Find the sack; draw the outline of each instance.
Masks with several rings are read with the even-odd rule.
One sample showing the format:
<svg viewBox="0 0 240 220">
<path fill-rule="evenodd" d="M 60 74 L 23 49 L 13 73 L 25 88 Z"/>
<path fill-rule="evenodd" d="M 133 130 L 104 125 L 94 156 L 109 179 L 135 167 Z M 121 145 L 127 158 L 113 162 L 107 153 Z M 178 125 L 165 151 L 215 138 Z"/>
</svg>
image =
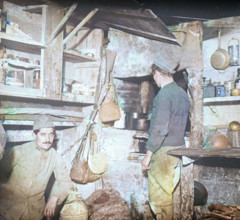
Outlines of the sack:
<svg viewBox="0 0 240 220">
<path fill-rule="evenodd" d="M 100 177 L 100 175 L 96 174 L 93 173 L 90 168 L 87 161 L 83 159 L 81 161 L 77 160 L 74 162 L 70 172 L 70 176 L 73 181 L 77 183 L 84 184 L 88 183 L 89 182 L 93 182 L 99 179 Z"/>
<path fill-rule="evenodd" d="M 100 120 L 104 123 L 114 121 L 119 120 L 121 116 L 119 107 L 118 106 L 115 102 L 111 101 L 107 103 L 103 103 L 100 108 L 99 113 Z"/>
<path fill-rule="evenodd" d="M 101 220 L 105 219 L 111 220 L 109 219 L 115 220 L 119 219 L 124 220 L 130 220 L 131 218 L 131 214 L 127 201 L 121 197 L 120 193 L 117 190 L 113 189 L 105 189 L 101 190 L 97 190 L 92 193 L 86 200 L 85 198 L 85 203 L 88 209 L 89 215 L 89 220 Z"/>
</svg>

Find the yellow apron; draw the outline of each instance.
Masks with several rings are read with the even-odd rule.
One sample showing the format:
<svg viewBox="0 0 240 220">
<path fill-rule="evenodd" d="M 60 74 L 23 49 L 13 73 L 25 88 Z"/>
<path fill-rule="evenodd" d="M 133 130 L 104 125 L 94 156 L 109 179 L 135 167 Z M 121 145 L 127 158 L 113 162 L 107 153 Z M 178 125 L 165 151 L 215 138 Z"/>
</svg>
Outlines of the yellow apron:
<svg viewBox="0 0 240 220">
<path fill-rule="evenodd" d="M 173 217 L 173 193 L 175 188 L 179 181 L 180 177 L 180 159 L 176 157 L 168 155 L 167 152 L 174 147 L 162 147 L 153 154 L 150 165 L 150 169 L 148 173 L 149 200 L 150 206 L 152 210 L 157 217 L 157 219 L 171 220 Z M 176 149 L 176 147 L 173 148 Z"/>
</svg>

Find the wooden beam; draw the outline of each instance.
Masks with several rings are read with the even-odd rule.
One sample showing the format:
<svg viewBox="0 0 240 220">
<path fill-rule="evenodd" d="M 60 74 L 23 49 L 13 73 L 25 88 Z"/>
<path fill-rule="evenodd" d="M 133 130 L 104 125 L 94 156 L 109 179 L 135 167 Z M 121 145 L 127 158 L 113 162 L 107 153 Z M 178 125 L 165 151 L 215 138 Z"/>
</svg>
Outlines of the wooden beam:
<svg viewBox="0 0 240 220">
<path fill-rule="evenodd" d="M 125 9 L 104 9 L 104 8 L 100 10 L 103 13 L 110 14 L 114 16 L 122 16 L 131 18 L 135 19 L 152 20 L 156 19 L 157 17 L 150 9 L 146 9 L 142 10 L 142 9 L 137 10 Z"/>
<path fill-rule="evenodd" d="M 33 131 L 31 130 L 6 130 L 7 138 L 7 142 L 10 143 L 23 142 L 32 141 L 34 140 Z M 58 139 L 62 137 L 62 131 L 56 131 L 56 135 L 55 139 Z"/>
<path fill-rule="evenodd" d="M 39 117 L 40 116 L 36 114 L 32 115 L 20 114 L 17 114 L 13 115 L 0 115 L 0 120 L 1 120 L 5 121 L 3 123 L 6 121 L 10 121 L 11 120 L 16 121 L 21 120 L 21 121 L 25 120 L 28 121 L 32 121 Z M 74 117 L 69 117 L 67 116 L 62 118 L 58 117 L 54 117 L 54 121 L 57 122 L 67 122 L 78 123 L 82 122 L 84 118 Z"/>
<path fill-rule="evenodd" d="M 47 42 L 51 42 L 59 31 L 67 21 L 71 15 L 72 13 L 76 8 L 78 4 L 76 3 L 74 3 L 70 8 L 66 14 L 57 26 L 50 36 L 49 41 Z"/>
<path fill-rule="evenodd" d="M 58 139 L 58 149 L 60 149 L 60 151 L 66 150 L 66 149 L 84 134 L 84 131 L 86 127 L 86 125 L 87 124 L 83 123 L 79 125 L 79 126 L 62 130 L 56 130 L 56 135 L 55 139 Z M 6 130 L 7 137 L 7 141 L 8 143 L 13 142 L 11 143 L 18 142 L 33 141 L 34 139 L 32 130 Z"/>
<path fill-rule="evenodd" d="M 85 113 L 73 111 L 59 110 L 50 109 L 44 108 L 1 108 L 0 111 L 0 115 L 5 115 L 22 114 L 47 114 L 55 116 L 64 116 L 75 117 L 82 118 L 86 116 Z"/>
<path fill-rule="evenodd" d="M 28 5 L 30 6 L 25 6 L 24 5 L 23 10 L 31 13 L 36 13 L 41 14 L 42 12 L 42 7 L 47 6 L 45 5 Z"/>
<path fill-rule="evenodd" d="M 68 41 L 79 31 L 82 26 L 86 23 L 97 13 L 99 9 L 96 8 L 90 12 L 78 25 L 74 28 L 72 32 L 70 32 L 70 34 L 63 40 L 63 44 L 64 46 L 67 42 Z"/>
<path fill-rule="evenodd" d="M 32 126 L 33 126 L 34 121 L 33 123 L 33 121 L 21 120 L 4 120 L 3 125 L 13 125 L 13 126 L 17 125 Z M 57 127 L 71 127 L 76 126 L 78 125 L 74 122 L 66 121 L 60 121 L 56 122 L 54 119 L 54 126 Z M 78 124 L 79 126 L 79 123 Z"/>
</svg>

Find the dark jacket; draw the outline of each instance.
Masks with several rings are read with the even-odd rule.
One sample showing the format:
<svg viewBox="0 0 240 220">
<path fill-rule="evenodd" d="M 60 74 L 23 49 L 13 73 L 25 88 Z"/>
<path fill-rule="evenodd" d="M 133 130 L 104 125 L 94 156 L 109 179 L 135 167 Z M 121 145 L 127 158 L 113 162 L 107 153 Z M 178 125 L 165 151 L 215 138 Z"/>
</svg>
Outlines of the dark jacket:
<svg viewBox="0 0 240 220">
<path fill-rule="evenodd" d="M 166 85 L 160 90 L 155 98 L 154 98 L 152 114 L 150 125 L 148 143 L 147 141 L 146 149 L 153 152 L 157 151 L 160 147 L 169 146 L 179 146 L 184 145 L 184 134 L 186 126 L 187 119 L 190 107 L 190 104 L 188 96 L 186 92 L 174 82 Z"/>
</svg>

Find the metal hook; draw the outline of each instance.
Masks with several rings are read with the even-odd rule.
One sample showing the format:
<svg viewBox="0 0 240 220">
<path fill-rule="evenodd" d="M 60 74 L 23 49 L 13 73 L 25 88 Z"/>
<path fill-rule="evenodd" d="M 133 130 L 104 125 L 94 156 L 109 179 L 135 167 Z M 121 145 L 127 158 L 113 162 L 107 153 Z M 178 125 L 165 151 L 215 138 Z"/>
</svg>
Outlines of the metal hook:
<svg viewBox="0 0 240 220">
<path fill-rule="evenodd" d="M 217 111 L 215 111 L 209 106 L 208 106 L 213 113 L 215 114 Z"/>
</svg>

